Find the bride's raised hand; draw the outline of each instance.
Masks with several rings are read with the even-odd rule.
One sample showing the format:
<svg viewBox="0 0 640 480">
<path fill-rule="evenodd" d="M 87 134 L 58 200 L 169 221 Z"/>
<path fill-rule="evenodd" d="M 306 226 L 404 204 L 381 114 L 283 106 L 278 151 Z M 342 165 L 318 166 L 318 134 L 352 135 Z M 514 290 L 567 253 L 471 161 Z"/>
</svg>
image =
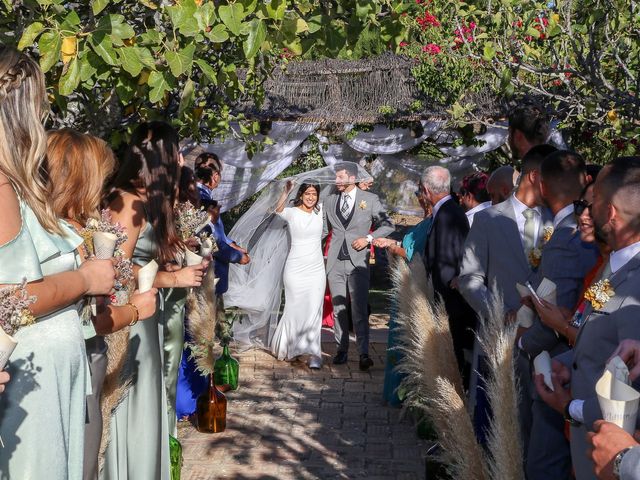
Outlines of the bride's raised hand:
<svg viewBox="0 0 640 480">
<path fill-rule="evenodd" d="M 289 194 L 293 189 L 295 185 L 295 182 L 292 180 L 288 180 L 285 185 L 284 192 L 287 194 Z"/>
</svg>

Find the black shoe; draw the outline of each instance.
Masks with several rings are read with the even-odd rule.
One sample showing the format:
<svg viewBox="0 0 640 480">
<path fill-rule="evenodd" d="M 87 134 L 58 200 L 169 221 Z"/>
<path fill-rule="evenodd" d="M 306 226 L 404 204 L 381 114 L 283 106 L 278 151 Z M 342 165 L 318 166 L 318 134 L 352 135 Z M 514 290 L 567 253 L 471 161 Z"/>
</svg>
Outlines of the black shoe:
<svg viewBox="0 0 640 480">
<path fill-rule="evenodd" d="M 334 358 L 333 359 L 333 363 L 334 365 L 338 365 L 347 363 L 348 357 L 347 352 L 338 352 Z"/>
<path fill-rule="evenodd" d="M 360 355 L 359 368 L 361 371 L 365 371 L 369 369 L 374 364 L 373 360 L 366 354 L 362 354 L 364 355 Z"/>
</svg>

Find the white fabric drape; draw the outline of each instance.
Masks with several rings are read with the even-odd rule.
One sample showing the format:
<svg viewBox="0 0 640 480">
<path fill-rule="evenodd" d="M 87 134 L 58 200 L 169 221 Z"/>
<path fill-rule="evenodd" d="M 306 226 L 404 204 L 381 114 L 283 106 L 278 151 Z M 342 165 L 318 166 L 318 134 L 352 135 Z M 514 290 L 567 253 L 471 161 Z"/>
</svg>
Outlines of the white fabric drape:
<svg viewBox="0 0 640 480">
<path fill-rule="evenodd" d="M 320 143 L 319 149 L 327 165 L 331 166 L 340 161 L 351 161 L 363 165 L 371 154 L 378 157 L 370 167 L 374 178 L 374 187 L 397 212 L 414 212 L 420 210 L 413 194 L 418 184 L 421 173 L 429 165 L 440 164 L 450 169 L 455 184 L 466 174 L 483 166 L 483 155 L 504 145 L 508 136 L 507 122 L 500 122 L 488 127 L 486 132 L 476 138 L 473 145 L 452 146 L 453 141 L 460 137 L 459 133 L 446 127 L 442 121 L 421 121 L 423 130 L 418 137 L 409 129 L 390 129 L 379 124 L 370 132 L 360 132 L 352 138 L 345 134 L 343 143 L 331 144 L 327 138 L 315 133 Z M 246 143 L 240 139 L 238 124 L 232 127 L 235 133 L 208 144 L 198 144 L 188 141 L 182 146 L 188 161 L 203 151 L 215 152 L 224 163 L 221 184 L 214 191 L 214 197 L 221 202 L 222 211 L 227 211 L 266 186 L 294 161 L 311 143 L 305 141 L 319 126 L 314 123 L 274 122 L 268 135 L 274 143 L 266 146 L 250 159 L 246 152 Z M 428 138 L 432 138 L 446 158 L 436 161 L 420 159 L 405 153 Z M 567 148 L 554 121 L 549 142 L 561 148 Z M 258 141 L 265 138 L 261 134 L 252 139 Z"/>
<path fill-rule="evenodd" d="M 346 144 L 356 151 L 367 154 L 392 154 L 411 149 L 421 143 L 441 128 L 444 122 L 438 121 L 422 121 L 421 124 L 423 129 L 422 134 L 416 137 L 414 131 L 400 128 L 390 129 L 383 125 L 376 125 L 372 132 L 362 132 L 350 139 L 345 136 L 344 140 Z"/>
<path fill-rule="evenodd" d="M 255 154 L 250 159 L 246 151 L 246 143 L 239 138 L 237 133 L 239 129 L 238 125 L 231 126 L 235 133 L 212 143 L 198 145 L 194 142 L 185 142 L 182 150 L 188 152 L 186 156 L 187 160 L 193 160 L 200 152 L 211 152 L 217 154 L 224 164 L 220 185 L 213 191 L 213 197 L 221 203 L 221 211 L 227 211 L 263 188 L 293 162 L 300 155 L 300 146 L 309 135 L 319 126 L 314 123 L 274 122 L 267 136 L 275 143 L 264 146 L 263 150 Z M 256 135 L 253 140 L 259 141 L 265 139 L 264 135 Z"/>
</svg>

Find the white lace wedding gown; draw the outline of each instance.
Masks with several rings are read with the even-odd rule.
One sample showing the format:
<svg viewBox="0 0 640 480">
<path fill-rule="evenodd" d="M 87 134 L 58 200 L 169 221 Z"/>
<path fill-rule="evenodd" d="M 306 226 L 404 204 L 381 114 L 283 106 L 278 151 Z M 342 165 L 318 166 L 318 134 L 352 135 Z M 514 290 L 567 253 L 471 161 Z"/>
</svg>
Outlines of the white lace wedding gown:
<svg viewBox="0 0 640 480">
<path fill-rule="evenodd" d="M 279 360 L 289 359 L 306 354 L 321 358 L 321 333 L 322 313 L 326 276 L 321 244 L 323 221 L 321 206 L 319 211 L 308 213 L 296 207 L 284 209 L 279 215 L 287 221 L 291 240 L 291 246 L 284 269 L 283 280 L 285 291 L 285 307 L 271 342 L 270 349 Z"/>
</svg>

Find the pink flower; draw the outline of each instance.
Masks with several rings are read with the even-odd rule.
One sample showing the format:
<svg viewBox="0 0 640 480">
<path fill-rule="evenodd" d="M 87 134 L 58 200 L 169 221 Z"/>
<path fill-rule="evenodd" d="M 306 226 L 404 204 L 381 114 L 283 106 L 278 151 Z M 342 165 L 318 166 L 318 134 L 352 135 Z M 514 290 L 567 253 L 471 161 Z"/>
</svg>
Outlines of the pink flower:
<svg viewBox="0 0 640 480">
<path fill-rule="evenodd" d="M 404 41 L 400 42 L 399 45 L 400 47 L 404 47 L 408 46 L 408 43 Z"/>
<path fill-rule="evenodd" d="M 441 51 L 441 47 L 438 45 L 434 43 L 430 43 L 428 44 L 423 46 L 422 49 L 423 52 L 433 55 L 438 55 Z"/>
</svg>

